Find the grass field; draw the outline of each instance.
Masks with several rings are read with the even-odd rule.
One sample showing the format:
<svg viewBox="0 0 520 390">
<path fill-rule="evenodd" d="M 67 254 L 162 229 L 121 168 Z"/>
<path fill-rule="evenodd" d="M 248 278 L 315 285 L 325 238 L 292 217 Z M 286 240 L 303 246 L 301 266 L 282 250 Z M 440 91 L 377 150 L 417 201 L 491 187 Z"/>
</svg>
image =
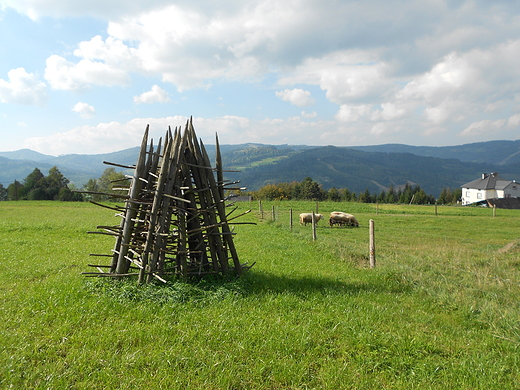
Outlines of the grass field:
<svg viewBox="0 0 520 390">
<path fill-rule="evenodd" d="M 207 280 L 197 284 L 174 283 L 169 285 L 138 286 L 134 283 L 85 278 L 80 272 L 91 271 L 89 253 L 109 253 L 113 245 L 111 237 L 85 234 L 96 226 L 119 223 L 111 211 L 85 203 L 27 202 L 0 202 L 0 389 L 441 389 L 520 389 L 520 211 L 497 210 L 495 218 L 489 208 L 442 207 L 422 206 L 377 205 L 352 203 L 319 203 L 319 212 L 326 214 L 334 210 L 352 212 L 360 220 L 360 228 L 330 228 L 322 220 L 317 229 L 317 240 L 313 242 L 310 227 L 299 227 L 296 214 L 316 210 L 314 202 L 264 202 L 262 219 L 257 202 L 250 205 L 254 211 L 240 220 L 259 222 L 255 225 L 237 225 L 235 242 L 242 263 L 257 263 L 241 279 L 224 281 Z M 368 220 L 375 220 L 377 268 L 368 269 Z M 289 208 L 294 212 L 294 226 L 289 228 Z"/>
</svg>

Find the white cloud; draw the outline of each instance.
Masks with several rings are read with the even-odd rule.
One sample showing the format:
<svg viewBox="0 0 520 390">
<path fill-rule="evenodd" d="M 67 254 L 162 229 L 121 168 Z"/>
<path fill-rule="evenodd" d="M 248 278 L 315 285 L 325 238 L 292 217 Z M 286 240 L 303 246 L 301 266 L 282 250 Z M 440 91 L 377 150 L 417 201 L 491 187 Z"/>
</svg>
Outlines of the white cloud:
<svg viewBox="0 0 520 390">
<path fill-rule="evenodd" d="M 302 111 L 301 113 L 302 117 L 307 118 L 315 118 L 317 115 L 316 111 L 310 112 Z"/>
<path fill-rule="evenodd" d="M 170 0 L 155 0 L 135 1 L 129 2 L 125 0 L 96 1 L 88 0 L 77 0 L 73 1 L 63 0 L 0 0 L 0 6 L 12 7 L 22 14 L 26 15 L 35 21 L 45 16 L 49 16 L 55 18 L 71 16 L 83 16 L 87 15 L 99 18 L 116 17 L 126 14 L 138 13 L 151 8 L 161 6 L 161 4 L 167 4 Z"/>
<path fill-rule="evenodd" d="M 344 50 L 330 53 L 320 58 L 309 58 L 296 67 L 292 74 L 281 78 L 278 84 L 287 85 L 299 83 L 318 85 L 325 91 L 328 99 L 337 104 L 343 104 L 361 102 L 365 99 L 386 93 L 393 88 L 392 81 L 388 79 L 388 65 L 381 61 L 377 53 L 357 50 Z"/>
<path fill-rule="evenodd" d="M 340 122 L 353 122 L 368 118 L 371 112 L 371 105 L 356 105 L 342 104 L 339 110 L 336 114 L 335 119 Z"/>
<path fill-rule="evenodd" d="M 520 6 L 514 2 L 453 2 L 430 0 L 423 2 L 389 2 L 381 0 L 326 2 L 258 0 L 252 1 L 223 0 L 219 2 L 203 1 L 137 0 L 129 3 L 124 1 L 0 0 L 1 4 L 33 17 L 92 16 L 107 21 L 108 27 L 102 38 L 98 29 L 87 39 L 70 50 L 74 42 L 66 41 L 66 52 L 58 51 L 48 58 L 44 77 L 53 89 L 74 91 L 101 86 L 132 85 L 132 94 L 147 90 L 131 83 L 155 79 L 174 84 L 178 91 L 224 85 L 233 81 L 252 96 L 256 91 L 279 90 L 271 98 L 276 97 L 299 107 L 315 104 L 315 113 L 302 112 L 300 117 L 286 119 L 277 111 L 267 112 L 269 106 L 281 105 L 255 99 L 255 106 L 262 107 L 265 121 L 225 115 L 226 111 L 219 111 L 216 119 L 200 119 L 202 129 L 209 123 L 219 127 L 224 134 L 231 134 L 230 142 L 270 139 L 281 140 L 289 134 L 300 142 L 321 142 L 335 135 L 348 142 L 418 142 L 428 136 L 428 141 L 452 144 L 454 134 L 465 135 L 470 142 L 475 137 L 494 137 L 515 133 L 511 129 L 519 124 L 520 56 Z M 0 101 L 24 104 L 42 104 L 45 100 L 45 84 L 38 81 L 33 74 L 20 74 L 0 81 Z M 134 97 L 135 104 L 169 101 L 167 93 L 155 85 L 151 90 Z M 120 122 L 128 121 L 132 108 L 122 108 L 117 117 Z M 319 86 L 328 100 L 328 107 L 321 100 L 310 86 Z M 192 102 L 198 98 L 195 91 L 188 96 Z M 225 95 L 226 109 L 233 106 Z"/>
<path fill-rule="evenodd" d="M 508 119 L 507 126 L 510 127 L 516 127 L 520 126 L 520 114 L 516 114 L 512 116 Z"/>
<path fill-rule="evenodd" d="M 168 93 L 157 85 L 153 85 L 150 91 L 145 92 L 138 96 L 134 96 L 134 104 L 149 104 L 158 102 L 159 103 L 165 103 L 171 101 L 168 95 Z"/>
<path fill-rule="evenodd" d="M 445 133 L 447 130 L 447 128 L 443 127 L 433 127 L 426 129 L 422 134 L 426 137 L 433 137 L 440 134 Z"/>
<path fill-rule="evenodd" d="M 46 62 L 45 78 L 49 83 L 53 89 L 64 90 L 77 90 L 86 88 L 92 85 L 104 86 L 123 85 L 127 84 L 129 80 L 127 73 L 123 70 L 111 67 L 105 63 L 88 60 L 82 60 L 75 64 L 58 55 L 51 55 Z"/>
<path fill-rule="evenodd" d="M 95 126 L 81 126 L 65 132 L 57 133 L 48 136 L 34 137 L 26 140 L 24 147 L 47 154 L 54 155 L 77 153 L 82 154 L 99 154 L 134 147 L 140 145 L 145 127 L 150 124 L 150 136 L 157 140 L 164 135 L 168 127 L 184 126 L 189 118 L 181 116 L 158 118 L 137 118 L 125 123 L 114 122 L 106 123 L 101 123 Z M 216 132 L 221 144 L 231 144 L 255 142 L 278 144 L 283 143 L 294 143 L 296 139 L 302 143 L 313 145 L 323 142 L 330 143 L 330 140 L 321 141 L 321 134 L 334 126 L 332 121 L 316 121 L 308 122 L 297 117 L 286 120 L 276 119 L 253 120 L 243 117 L 227 115 L 222 117 L 210 118 L 193 118 L 194 127 L 199 138 L 203 139 L 205 144 L 214 144 Z"/>
<path fill-rule="evenodd" d="M 299 107 L 309 106 L 315 103 L 314 99 L 312 97 L 310 92 L 302 89 L 294 89 L 290 90 L 286 89 L 284 90 L 275 92 L 276 96 L 277 97 L 284 101 L 290 102 L 290 103 Z"/>
<path fill-rule="evenodd" d="M 46 84 L 38 80 L 36 75 L 32 73 L 27 73 L 24 68 L 16 68 L 18 69 L 13 69 L 8 72 L 8 81 L 0 79 L 0 101 L 4 103 L 20 104 L 25 105 L 38 105 L 43 106 L 47 100 Z"/>
<path fill-rule="evenodd" d="M 87 119 L 91 118 L 95 113 L 95 108 L 92 106 L 86 103 L 82 102 L 77 102 L 72 109 L 72 111 L 79 113 L 80 117 Z"/>
<path fill-rule="evenodd" d="M 406 113 L 406 110 L 402 107 L 398 106 L 397 104 L 393 103 L 386 102 L 381 104 L 381 109 L 374 112 L 371 118 L 371 120 L 375 121 L 380 120 L 386 120 L 384 121 L 392 120 L 403 117 Z"/>
<path fill-rule="evenodd" d="M 464 129 L 459 135 L 462 136 L 471 136 L 484 134 L 489 133 L 495 133 L 498 129 L 502 128 L 506 124 L 506 120 L 502 119 L 497 120 L 484 120 L 472 123 L 472 124 Z"/>
</svg>

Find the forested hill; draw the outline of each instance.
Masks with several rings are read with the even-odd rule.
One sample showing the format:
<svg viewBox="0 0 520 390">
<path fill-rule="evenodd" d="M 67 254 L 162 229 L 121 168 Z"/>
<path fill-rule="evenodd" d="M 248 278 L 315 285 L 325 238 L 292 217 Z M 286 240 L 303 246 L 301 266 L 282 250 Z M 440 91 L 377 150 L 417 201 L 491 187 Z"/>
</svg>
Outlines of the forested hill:
<svg viewBox="0 0 520 390">
<path fill-rule="evenodd" d="M 428 194 L 438 196 L 443 187 L 458 188 L 463 184 L 475 179 L 483 172 L 498 171 L 504 179 L 510 176 L 519 178 L 518 165 L 504 166 L 498 166 L 486 163 L 469 163 L 454 159 L 446 159 L 419 156 L 408 153 L 396 153 L 366 152 L 349 148 L 328 146 L 305 150 L 267 165 L 263 165 L 247 169 L 235 175 L 241 179 L 241 184 L 252 190 L 256 190 L 266 184 L 283 182 L 302 181 L 305 177 L 309 177 L 321 184 L 326 189 L 335 188 L 346 188 L 355 192 L 361 192 L 368 188 L 372 194 L 386 189 L 391 185 L 395 187 L 408 183 L 421 186 Z"/>
<path fill-rule="evenodd" d="M 498 141 L 492 141 L 475 143 L 453 146 L 433 147 L 429 146 L 415 146 L 400 144 L 388 144 L 369 146 L 356 146 L 351 148 L 359 150 L 371 152 L 411 153 L 417 155 L 450 159 L 454 158 L 462 161 L 473 162 L 485 162 L 500 165 L 504 165 L 520 163 L 520 140 L 511 141 L 503 140 Z"/>
<path fill-rule="evenodd" d="M 395 144 L 360 147 L 321 147 L 301 145 L 265 145 L 261 144 L 221 145 L 222 158 L 225 169 L 240 169 L 240 173 L 226 173 L 226 179 L 238 180 L 250 190 L 256 190 L 268 183 L 300 181 L 309 176 L 326 188 L 345 188 L 358 193 L 368 188 L 373 194 L 385 190 L 391 185 L 395 187 L 408 183 L 419 185 L 429 194 L 437 196 L 444 187 L 454 189 L 478 177 L 484 172 L 499 172 L 503 178 L 520 180 L 520 141 L 495 141 L 449 147 L 419 147 Z M 16 179 L 21 181 L 37 167 L 45 174 L 50 167 L 55 166 L 78 188 L 87 183 L 90 178 L 99 178 L 107 167 L 103 161 L 133 166 L 140 148 L 136 147 L 108 154 L 90 155 L 69 154 L 57 157 L 44 155 L 28 150 L 13 152 L 0 152 L 0 183 L 6 187 Z M 215 145 L 206 145 L 207 152 L 213 164 L 215 160 Z M 436 154 L 439 156 L 423 156 L 419 154 Z"/>
</svg>

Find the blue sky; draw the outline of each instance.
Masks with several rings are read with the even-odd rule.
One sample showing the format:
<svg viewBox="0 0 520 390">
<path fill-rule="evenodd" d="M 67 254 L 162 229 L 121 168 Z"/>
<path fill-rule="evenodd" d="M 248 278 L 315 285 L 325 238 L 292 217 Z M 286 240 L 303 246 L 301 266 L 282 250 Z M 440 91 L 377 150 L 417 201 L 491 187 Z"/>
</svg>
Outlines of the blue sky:
<svg viewBox="0 0 520 390">
<path fill-rule="evenodd" d="M 441 146 L 520 137 L 520 3 L 513 1 L 485 1 L 291 0 L 219 0 L 142 0 L 0 0 L 0 152 L 27 148 L 50 155 L 107 153 L 139 145 L 147 123 L 155 139 L 163 135 L 168 126 L 183 126 L 191 115 L 198 137 L 211 144 L 217 132 L 222 144 L 246 143 L 328 145 L 348 146 L 390 143 Z"/>
</svg>

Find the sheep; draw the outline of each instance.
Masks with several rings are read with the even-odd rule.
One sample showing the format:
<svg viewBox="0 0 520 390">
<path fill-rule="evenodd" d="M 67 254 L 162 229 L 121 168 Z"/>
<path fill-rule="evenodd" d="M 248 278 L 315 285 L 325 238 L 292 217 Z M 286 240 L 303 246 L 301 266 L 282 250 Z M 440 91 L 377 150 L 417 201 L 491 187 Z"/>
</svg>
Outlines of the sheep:
<svg viewBox="0 0 520 390">
<path fill-rule="evenodd" d="M 357 219 L 351 214 L 346 213 L 342 212 L 334 211 L 330 213 L 329 224 L 331 227 L 335 224 L 339 224 L 340 226 L 347 225 L 345 226 L 350 226 L 359 227 L 359 223 Z"/>
<path fill-rule="evenodd" d="M 307 225 L 307 223 L 312 223 L 312 213 L 301 213 L 300 216 L 300 225 Z M 320 219 L 324 219 L 324 218 L 322 214 L 315 214 L 315 220 L 317 224 Z"/>
</svg>

